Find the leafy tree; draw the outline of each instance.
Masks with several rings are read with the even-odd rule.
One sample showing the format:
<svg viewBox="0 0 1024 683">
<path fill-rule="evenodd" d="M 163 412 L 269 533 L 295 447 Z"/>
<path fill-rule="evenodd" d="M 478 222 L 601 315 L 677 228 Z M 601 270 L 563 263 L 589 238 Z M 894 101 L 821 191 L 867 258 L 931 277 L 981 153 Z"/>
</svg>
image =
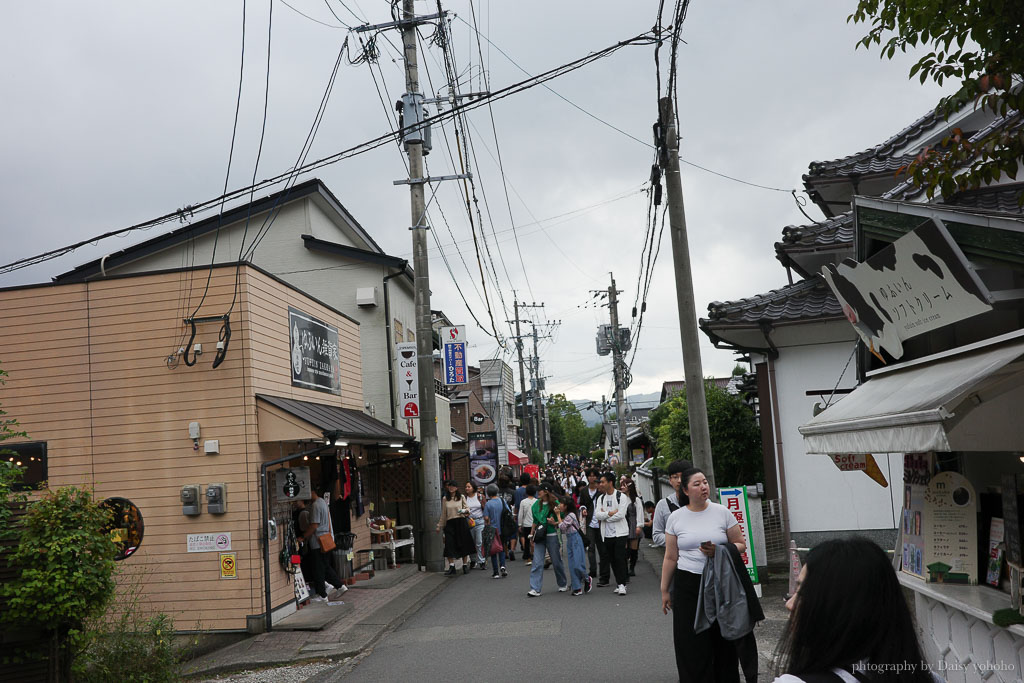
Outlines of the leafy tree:
<svg viewBox="0 0 1024 683">
<path fill-rule="evenodd" d="M 562 394 L 555 394 L 549 398 L 547 403 L 550 428 L 552 453 L 571 453 L 580 454 L 588 452 L 596 441 L 597 437 L 594 428 L 588 427 L 577 407 Z"/>
<path fill-rule="evenodd" d="M 723 485 L 739 485 L 752 484 L 763 480 L 763 468 L 760 432 L 751 409 L 743 401 L 741 397 L 732 395 L 710 381 L 705 381 L 705 389 L 712 451 L 716 481 Z M 686 394 L 677 394 L 650 412 L 650 428 L 660 455 L 656 463 L 660 468 L 677 459 L 692 460 Z"/>
<path fill-rule="evenodd" d="M 741 376 L 747 373 L 747 369 L 740 363 L 736 363 L 734 367 L 731 372 L 731 376 L 735 377 L 736 376 Z"/>
<path fill-rule="evenodd" d="M 25 496 L 16 492 L 16 487 L 21 483 L 22 469 L 2 456 L 14 453 L 9 449 L 4 449 L 0 444 L 0 542 L 12 536 L 13 531 L 10 525 L 10 521 L 12 514 L 11 505 L 19 505 L 24 503 Z M 7 413 L 0 407 L 0 442 L 15 438 L 27 436 L 26 432 L 17 429 L 20 425 L 16 419 L 6 417 Z M 0 386 L 5 384 L 8 373 L 0 367 Z"/>
<path fill-rule="evenodd" d="M 947 120 L 954 113 L 971 104 L 1001 116 L 1012 110 L 1024 111 L 1024 88 L 1016 87 L 1024 74 L 1024 4 L 1014 0 L 859 0 L 856 10 L 848 18 L 849 22 L 870 24 L 871 29 L 857 44 L 869 49 L 873 43 L 880 48 L 882 57 L 891 59 L 897 52 L 920 46 L 930 50 L 910 68 L 910 78 L 918 76 L 922 84 L 929 79 L 941 85 L 945 79 L 957 79 L 961 83 L 957 92 L 941 100 L 935 111 Z M 905 170 L 916 185 L 925 187 L 930 198 L 940 189 L 944 197 L 991 182 L 1004 174 L 1015 179 L 1018 165 L 1024 158 L 1024 130 L 1003 130 L 973 144 L 961 129 L 955 129 L 935 147 L 925 150 Z"/>
</svg>

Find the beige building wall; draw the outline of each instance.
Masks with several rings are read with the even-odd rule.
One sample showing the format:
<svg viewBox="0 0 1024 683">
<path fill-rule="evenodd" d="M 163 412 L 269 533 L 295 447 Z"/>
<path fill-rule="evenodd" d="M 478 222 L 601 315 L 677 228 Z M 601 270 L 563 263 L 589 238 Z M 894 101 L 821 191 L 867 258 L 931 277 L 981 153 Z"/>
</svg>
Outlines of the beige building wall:
<svg viewBox="0 0 1024 683">
<path fill-rule="evenodd" d="M 259 542 L 260 509 L 258 475 L 264 452 L 258 443 L 255 394 L 260 392 L 359 409 L 363 403 L 359 365 L 359 329 L 355 322 L 252 268 L 242 268 L 231 322 L 232 336 L 223 365 L 212 369 L 221 322 L 200 323 L 194 343 L 201 343 L 204 351 L 193 367 L 166 362 L 169 355 L 187 339 L 182 321 L 199 302 L 205 287 L 193 282 L 191 304 L 182 305 L 188 286 L 187 273 L 166 273 L 67 285 L 0 291 L 0 310 L 5 310 L 6 324 L 0 332 L 0 364 L 11 374 L 0 395 L 5 409 L 20 421 L 32 441 L 47 441 L 50 486 L 81 485 L 94 487 L 97 498 L 127 497 L 142 510 L 146 532 L 139 550 L 119 566 L 143 583 L 146 606 L 173 616 L 177 629 L 245 629 L 247 616 L 263 612 L 262 554 Z M 288 366 L 288 304 L 338 328 L 343 381 L 342 397 L 291 386 Z M 209 515 L 204 501 L 201 516 L 183 516 L 178 495 L 183 484 L 227 484 L 227 514 Z M 238 579 L 220 579 L 218 552 L 186 553 L 186 534 L 230 532 Z M 235 296 L 235 267 L 215 268 L 198 317 L 225 314 Z M 277 604 L 287 600 L 287 588 L 272 547 L 272 576 Z M 187 429 L 192 420 L 201 423 L 200 449 L 195 451 Z M 203 454 L 202 442 L 215 439 L 221 443 L 218 455 Z"/>
</svg>

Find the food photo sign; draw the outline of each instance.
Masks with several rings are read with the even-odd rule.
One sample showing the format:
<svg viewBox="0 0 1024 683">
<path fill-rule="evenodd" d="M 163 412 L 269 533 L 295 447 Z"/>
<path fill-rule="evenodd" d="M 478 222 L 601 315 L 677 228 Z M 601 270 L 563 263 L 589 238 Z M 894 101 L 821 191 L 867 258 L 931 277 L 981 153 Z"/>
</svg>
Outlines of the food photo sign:
<svg viewBox="0 0 1024 683">
<path fill-rule="evenodd" d="M 477 486 L 485 486 L 495 481 L 497 477 L 498 465 L 497 432 L 491 431 L 487 432 L 472 432 L 468 434 L 469 447 L 470 477 Z"/>
</svg>

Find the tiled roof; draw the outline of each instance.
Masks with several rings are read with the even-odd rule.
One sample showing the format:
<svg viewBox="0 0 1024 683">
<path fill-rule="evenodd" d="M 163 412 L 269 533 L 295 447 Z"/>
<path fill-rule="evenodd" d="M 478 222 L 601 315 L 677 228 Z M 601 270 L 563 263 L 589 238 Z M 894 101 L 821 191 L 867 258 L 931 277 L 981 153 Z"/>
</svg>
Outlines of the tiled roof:
<svg viewBox="0 0 1024 683">
<path fill-rule="evenodd" d="M 1017 111 L 1012 111 L 1003 116 L 997 118 L 984 128 L 970 137 L 969 143 L 976 144 L 994 133 L 1004 130 L 1018 130 L 1024 127 L 1024 118 Z M 971 206 L 970 202 L 976 202 L 983 201 L 990 204 L 1004 207 L 1008 205 L 1005 197 L 1001 198 L 991 197 L 983 200 L 979 197 L 972 197 L 973 194 L 998 194 L 1004 191 L 997 186 L 961 193 L 945 201 L 946 204 L 958 206 Z M 923 187 L 916 186 L 909 178 L 882 195 L 882 199 L 889 199 L 907 201 L 913 200 L 923 195 L 925 191 Z M 1020 207 L 993 209 L 1000 211 L 1007 211 L 1015 213 L 1021 212 Z M 988 209 L 984 206 L 977 206 L 975 208 Z M 961 204 L 961 199 L 968 203 Z M 1007 189 L 1012 186 L 1002 186 Z"/>
<path fill-rule="evenodd" d="M 938 124 L 944 124 L 942 117 L 932 110 L 880 144 L 852 155 L 829 161 L 815 161 L 810 163 L 808 173 L 803 176 L 805 183 L 815 178 L 830 177 L 854 174 L 865 174 L 896 170 L 913 158 L 913 155 L 895 157 L 891 156 L 893 151 L 915 137 Z"/>
<path fill-rule="evenodd" d="M 713 302 L 708 306 L 709 318 L 701 320 L 701 327 L 737 324 L 755 324 L 763 321 L 776 322 L 791 322 L 838 317 L 843 317 L 841 306 L 821 276 L 815 277 L 752 297 L 730 302 Z"/>
<path fill-rule="evenodd" d="M 854 236 L 854 228 L 851 210 L 819 223 L 806 225 L 792 225 L 784 227 L 782 241 L 775 244 L 776 252 L 793 248 L 819 248 L 841 244 L 852 243 Z"/>
<path fill-rule="evenodd" d="M 1013 183 L 1002 185 L 994 186 L 958 193 L 947 204 L 959 207 L 985 211 L 1004 213 L 1024 213 L 1024 208 L 1020 203 L 1020 199 L 1024 193 L 1024 183 Z"/>
</svg>

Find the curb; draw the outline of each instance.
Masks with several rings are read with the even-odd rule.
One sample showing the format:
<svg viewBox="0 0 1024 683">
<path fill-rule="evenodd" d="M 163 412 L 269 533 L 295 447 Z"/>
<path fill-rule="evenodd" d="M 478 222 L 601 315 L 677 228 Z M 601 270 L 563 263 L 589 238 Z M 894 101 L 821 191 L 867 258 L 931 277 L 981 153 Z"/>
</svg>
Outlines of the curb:
<svg viewBox="0 0 1024 683">
<path fill-rule="evenodd" d="M 382 624 L 373 623 L 373 614 L 367 615 L 362 621 L 354 623 L 346 633 L 362 630 L 366 631 L 360 643 L 321 643 L 307 644 L 291 655 L 276 655 L 261 659 L 257 657 L 250 661 L 227 662 L 195 670 L 189 670 L 187 665 L 182 668 L 181 675 L 183 680 L 196 680 L 253 669 L 263 669 L 336 658 L 352 658 L 369 651 L 383 635 L 399 626 L 426 603 L 446 588 L 448 584 L 440 573 L 425 577 L 420 584 L 395 597 L 392 601 L 381 606 L 377 611 L 382 612 L 389 606 L 409 594 L 417 592 L 424 583 L 432 582 L 421 595 L 416 596 L 410 604 Z M 329 670 L 307 680 L 312 681 L 326 681 L 331 679 L 319 677 L 333 672 Z M 243 641 L 224 649 L 229 650 L 249 641 Z"/>
</svg>

